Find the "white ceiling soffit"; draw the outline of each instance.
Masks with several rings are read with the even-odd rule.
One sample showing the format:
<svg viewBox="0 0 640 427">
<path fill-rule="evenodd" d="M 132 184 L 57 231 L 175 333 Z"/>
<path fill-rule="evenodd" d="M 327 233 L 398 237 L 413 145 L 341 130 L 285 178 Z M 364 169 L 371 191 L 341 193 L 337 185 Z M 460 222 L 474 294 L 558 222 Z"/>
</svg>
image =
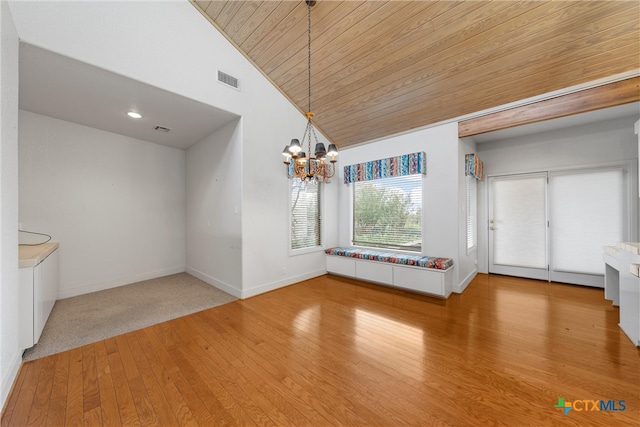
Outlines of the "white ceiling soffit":
<svg viewBox="0 0 640 427">
<path fill-rule="evenodd" d="M 21 42 L 19 56 L 19 108 L 24 110 L 150 142 L 180 149 L 188 148 L 239 116 L 234 114 L 88 64 Z M 134 120 L 127 116 L 128 111 L 137 111 L 144 117 Z M 157 126 L 169 128 L 170 132 L 160 132 L 153 128 Z"/>
<path fill-rule="evenodd" d="M 556 130 L 616 119 L 630 117 L 640 118 L 640 101 L 598 110 L 544 121 L 515 127 L 476 135 L 471 137 L 476 143 L 480 143 L 496 141 L 515 138 L 549 131 Z"/>
</svg>

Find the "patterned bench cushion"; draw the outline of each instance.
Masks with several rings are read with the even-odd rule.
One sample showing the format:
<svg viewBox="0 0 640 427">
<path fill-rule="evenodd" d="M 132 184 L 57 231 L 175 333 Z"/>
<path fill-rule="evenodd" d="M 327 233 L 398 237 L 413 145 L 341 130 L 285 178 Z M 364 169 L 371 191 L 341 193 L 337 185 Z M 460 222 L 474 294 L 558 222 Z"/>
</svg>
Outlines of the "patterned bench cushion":
<svg viewBox="0 0 640 427">
<path fill-rule="evenodd" d="M 445 270 L 453 265 L 453 260 L 449 258 L 441 258 L 416 255 L 404 254 L 367 249 L 363 249 L 347 247 L 337 247 L 324 250 L 326 254 L 356 258 L 368 260 L 401 264 L 428 268 Z"/>
</svg>

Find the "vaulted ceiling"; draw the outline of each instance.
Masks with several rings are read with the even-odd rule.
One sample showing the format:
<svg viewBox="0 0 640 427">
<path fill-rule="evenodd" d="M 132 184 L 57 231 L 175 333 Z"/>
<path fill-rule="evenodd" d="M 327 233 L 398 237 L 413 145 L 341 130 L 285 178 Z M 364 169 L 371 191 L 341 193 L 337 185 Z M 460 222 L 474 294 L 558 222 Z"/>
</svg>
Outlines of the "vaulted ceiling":
<svg viewBox="0 0 640 427">
<path fill-rule="evenodd" d="M 312 84 L 311 104 L 317 127 L 333 142 L 343 147 L 383 137 L 557 90 L 640 69 L 640 1 L 342 1 L 320 0 L 311 10 Z M 303 112 L 308 110 L 307 49 L 307 4 L 303 1 L 192 1 L 192 4 Z"/>
</svg>

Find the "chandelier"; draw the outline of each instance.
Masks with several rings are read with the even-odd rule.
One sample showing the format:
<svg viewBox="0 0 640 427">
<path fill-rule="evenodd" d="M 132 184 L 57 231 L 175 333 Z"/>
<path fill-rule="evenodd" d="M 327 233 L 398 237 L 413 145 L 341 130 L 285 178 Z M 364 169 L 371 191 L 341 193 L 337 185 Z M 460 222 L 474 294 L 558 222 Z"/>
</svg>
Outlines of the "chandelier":
<svg viewBox="0 0 640 427">
<path fill-rule="evenodd" d="M 337 148 L 335 144 L 329 144 L 326 150 L 324 143 L 319 142 L 312 120 L 314 114 L 311 110 L 311 7 L 315 5 L 316 0 L 305 0 L 308 7 L 308 111 L 304 114 L 307 118 L 307 125 L 302 139 L 303 143 L 307 139 L 308 149 L 308 156 L 303 150 L 299 139 L 292 139 L 290 144 L 285 147 L 282 153 L 285 158 L 284 162 L 287 167 L 287 174 L 289 178 L 298 178 L 302 180 L 316 183 L 323 182 L 328 183 L 335 173 L 335 164 L 337 160 L 338 152 Z M 312 138 L 315 142 L 315 149 L 314 156 L 312 156 L 311 147 Z"/>
</svg>

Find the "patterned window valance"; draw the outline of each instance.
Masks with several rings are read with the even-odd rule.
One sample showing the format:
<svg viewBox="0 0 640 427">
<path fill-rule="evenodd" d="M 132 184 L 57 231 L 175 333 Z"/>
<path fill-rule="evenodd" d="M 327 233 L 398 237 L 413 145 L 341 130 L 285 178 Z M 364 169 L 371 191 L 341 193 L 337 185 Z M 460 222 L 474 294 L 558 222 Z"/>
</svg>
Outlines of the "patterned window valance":
<svg viewBox="0 0 640 427">
<path fill-rule="evenodd" d="M 372 161 L 346 166 L 344 168 L 344 184 L 355 182 L 364 181 L 392 177 L 416 174 L 426 174 L 426 156 L 424 152 L 418 152 L 409 154 Z"/>
<path fill-rule="evenodd" d="M 465 154 L 465 176 L 472 176 L 481 181 L 484 179 L 484 165 L 482 161 L 478 157 L 476 154 Z"/>
</svg>

